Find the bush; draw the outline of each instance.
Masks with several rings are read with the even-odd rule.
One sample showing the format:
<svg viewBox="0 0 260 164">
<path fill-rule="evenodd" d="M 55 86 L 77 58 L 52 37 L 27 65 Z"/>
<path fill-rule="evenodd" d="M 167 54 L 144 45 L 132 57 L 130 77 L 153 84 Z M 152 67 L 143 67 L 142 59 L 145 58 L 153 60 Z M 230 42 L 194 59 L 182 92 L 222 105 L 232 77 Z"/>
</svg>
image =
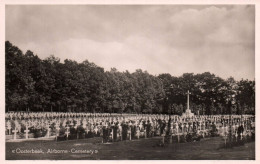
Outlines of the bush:
<svg viewBox="0 0 260 164">
<path fill-rule="evenodd" d="M 219 136 L 218 133 L 218 131 L 215 124 L 213 124 L 212 126 L 211 124 L 210 136 L 213 137 Z"/>
<path fill-rule="evenodd" d="M 59 135 L 57 136 L 61 136 L 65 135 L 66 129 L 63 127 L 61 127 L 59 131 Z"/>
<path fill-rule="evenodd" d="M 192 142 L 193 141 L 193 137 L 191 133 L 188 133 L 186 136 L 186 141 L 188 142 Z"/>
<path fill-rule="evenodd" d="M 180 138 L 180 143 L 185 143 L 186 141 L 186 137 L 183 135 L 181 135 Z"/>
<path fill-rule="evenodd" d="M 70 140 L 77 139 L 77 130 L 73 127 L 70 128 L 69 138 Z"/>
<path fill-rule="evenodd" d="M 85 136 L 85 138 L 93 138 L 94 137 L 94 133 L 92 131 L 88 131 L 88 134 L 86 131 Z"/>
<path fill-rule="evenodd" d="M 46 136 L 47 132 L 47 130 L 43 128 L 44 129 L 39 129 L 33 128 L 29 130 L 31 131 L 29 132 L 33 133 L 35 139 L 36 138 L 42 137 Z"/>
<path fill-rule="evenodd" d="M 85 137 L 86 132 L 84 128 L 80 126 L 80 127 L 77 128 L 77 131 L 79 139 L 84 139 Z"/>
<path fill-rule="evenodd" d="M 57 141 L 62 141 L 67 140 L 67 138 L 65 134 L 62 135 L 58 136 L 57 137 Z"/>
</svg>

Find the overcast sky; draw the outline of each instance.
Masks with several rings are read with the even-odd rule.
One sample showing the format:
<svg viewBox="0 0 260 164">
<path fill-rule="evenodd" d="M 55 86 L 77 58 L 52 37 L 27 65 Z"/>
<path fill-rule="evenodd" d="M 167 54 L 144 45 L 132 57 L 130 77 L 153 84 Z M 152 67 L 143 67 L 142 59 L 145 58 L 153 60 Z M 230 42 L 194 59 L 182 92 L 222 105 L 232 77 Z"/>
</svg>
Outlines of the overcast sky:
<svg viewBox="0 0 260 164">
<path fill-rule="evenodd" d="M 113 5 L 105 6 L 83 5 L 80 6 L 76 5 L 53 6 L 49 5 L 41 6 L 26 5 L 16 6 L 6 6 L 6 39 L 23 50 L 24 54 L 29 49 L 43 59 L 53 54 L 62 60 L 67 59 L 71 59 L 80 62 L 88 60 L 108 70 L 112 67 L 114 67 L 121 71 L 127 70 L 132 72 L 140 68 L 154 75 L 162 73 L 169 73 L 174 76 L 179 76 L 185 73 L 202 73 L 208 71 L 225 79 L 232 76 L 239 81 L 241 78 L 253 80 L 255 76 L 254 66 L 255 68 L 255 10 L 254 6 L 239 5 L 229 6 L 189 6 L 185 5 L 139 6 L 127 6 Z"/>
</svg>

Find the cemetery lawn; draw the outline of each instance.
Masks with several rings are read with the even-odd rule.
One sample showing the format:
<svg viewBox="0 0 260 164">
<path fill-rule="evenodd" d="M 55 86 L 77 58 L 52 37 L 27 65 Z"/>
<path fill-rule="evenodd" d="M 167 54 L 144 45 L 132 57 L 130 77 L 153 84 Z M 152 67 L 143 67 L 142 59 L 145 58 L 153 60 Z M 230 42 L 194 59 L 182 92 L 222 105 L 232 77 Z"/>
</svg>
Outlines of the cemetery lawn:
<svg viewBox="0 0 260 164">
<path fill-rule="evenodd" d="M 255 160 L 255 142 L 246 143 L 245 145 L 226 149 L 222 148 L 224 143 L 223 139 L 219 137 L 204 139 L 200 142 L 180 143 L 167 144 L 163 147 L 158 146 L 158 145 L 162 137 L 153 137 L 155 138 L 116 142 L 109 144 L 101 144 L 101 138 L 94 138 L 77 140 L 63 141 L 58 142 L 54 141 L 41 141 L 37 140 L 33 141 L 13 142 L 6 142 L 6 160 L 241 160 Z M 42 149 L 42 153 L 30 153 L 31 149 L 38 150 Z M 26 153 L 19 153 L 21 150 L 29 152 Z M 52 149 L 56 149 L 56 152 Z"/>
</svg>

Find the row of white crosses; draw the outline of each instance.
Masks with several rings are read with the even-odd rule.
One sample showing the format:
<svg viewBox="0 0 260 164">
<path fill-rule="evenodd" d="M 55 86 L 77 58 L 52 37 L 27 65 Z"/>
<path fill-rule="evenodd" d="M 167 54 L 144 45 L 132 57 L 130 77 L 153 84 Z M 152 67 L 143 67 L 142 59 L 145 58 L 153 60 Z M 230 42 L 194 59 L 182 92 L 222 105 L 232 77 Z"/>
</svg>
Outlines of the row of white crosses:
<svg viewBox="0 0 260 164">
<path fill-rule="evenodd" d="M 27 121 L 29 122 L 29 126 L 35 126 L 35 124 L 41 124 L 41 126 L 44 126 L 44 124 L 49 121 L 47 121 L 44 123 L 43 119 L 41 119 L 40 123 L 39 122 L 36 118 L 36 121 Z M 205 121 L 207 117 L 197 117 L 199 118 L 194 117 L 191 121 L 197 120 L 195 121 L 202 120 L 204 120 L 203 124 L 205 124 Z M 149 116 L 149 120 L 151 120 L 151 117 L 153 120 L 157 120 L 154 118 L 161 119 L 165 118 L 166 117 L 158 116 Z M 147 119 L 147 117 L 143 116 L 131 116 L 126 119 L 128 119 L 132 118 L 136 119 L 145 118 Z M 175 116 L 173 120 L 173 121 L 177 121 L 182 120 L 179 122 L 181 122 L 185 121 L 179 117 Z M 18 123 L 18 125 L 15 126 L 16 129 L 12 132 L 15 133 L 15 137 L 16 135 L 16 131 L 18 132 L 20 128 Z M 218 121 L 220 117 L 210 117 L 208 118 L 213 118 L 213 120 Z M 49 135 L 50 129 L 48 124 L 47 131 L 47 137 L 49 137 Z M 200 131 L 203 131 L 203 134 L 204 136 L 205 126 L 203 130 L 201 127 L 201 121 L 200 122 Z M 11 127 L 11 126 L 7 124 L 7 127 L 10 135 Z M 71 127 L 73 124 L 74 119 L 70 119 L 71 123 Z M 111 121 L 111 117 L 108 117 L 110 118 L 105 120 L 107 120 Z M 95 122 L 94 118 L 93 120 L 92 118 L 92 123 Z M 121 118 L 118 120 L 122 120 L 122 117 L 118 117 Z M 78 123 L 81 121 L 77 120 L 77 124 Z M 66 118 L 64 122 L 66 123 L 67 119 L 66 121 Z M 83 126 L 87 125 L 83 123 Z M 28 129 L 28 125 L 26 130 L 26 132 Z M 79 126 L 79 125 L 80 124 L 76 125 Z M 229 119 L 228 122 L 229 124 Z M 112 121 L 114 121 L 113 119 Z M 84 122 L 84 119 L 83 120 Z M 167 120 L 166 121 L 167 123 Z M 146 136 L 146 133 L 145 134 Z"/>
<path fill-rule="evenodd" d="M 48 138 L 50 135 L 50 131 L 49 124 L 50 123 L 46 122 L 47 136 Z M 79 127 L 79 121 L 77 121 L 75 128 L 77 128 L 78 125 Z M 64 120 L 63 125 L 65 128 L 66 124 L 66 120 Z M 26 133 L 28 133 L 28 127 L 26 124 Z M 75 125 L 73 123 L 73 121 L 71 121 L 70 126 L 71 126 Z M 67 128 L 67 133 L 66 131 L 67 137 L 69 133 L 68 130 L 68 126 Z M 60 128 L 56 126 L 56 129 L 59 131 Z M 97 134 L 97 127 L 96 125 L 95 131 Z M 41 121 L 42 126 L 45 124 L 43 123 L 45 122 Z M 86 124 L 83 123 L 83 128 Z M 138 134 L 138 139 L 139 137 L 139 132 Z M 56 124 L 59 125 L 59 122 Z M 145 136 L 146 138 L 146 134 L 145 132 Z M 142 126 L 141 123 L 140 126 Z M 130 132 L 131 133 L 131 129 Z M 131 134 L 129 135 L 131 136 Z M 130 124 L 131 126 L 131 123 Z M 141 127 L 140 128 L 141 130 Z"/>
<path fill-rule="evenodd" d="M 244 122 L 239 122 L 239 125 L 236 121 L 236 123 L 232 121 L 231 124 L 231 128 L 229 124 L 223 124 L 222 127 L 222 131 L 221 135 L 224 137 L 225 143 L 226 144 L 227 137 L 230 131 L 231 131 L 231 135 L 234 135 L 236 139 L 237 142 L 238 137 L 239 133 L 238 135 L 238 129 L 240 125 L 243 125 L 245 128 L 246 126 Z M 243 139 L 243 135 L 246 133 L 243 134 L 241 131 L 240 137 L 241 141 Z M 244 132 L 246 131 L 244 128 Z M 229 129 L 230 128 L 232 129 Z"/>
<path fill-rule="evenodd" d="M 65 133 L 68 140 L 68 137 L 70 133 L 70 127 L 74 127 L 76 130 L 80 125 L 81 127 L 81 124 L 79 120 L 76 120 L 76 124 L 72 123 L 75 121 L 73 120 L 71 120 L 69 124 L 65 123 L 68 121 L 66 120 L 65 119 L 63 123 L 63 127 L 67 128 L 66 129 L 66 132 Z M 92 123 L 88 124 L 88 127 L 87 125 L 87 121 L 85 120 L 82 121 L 82 127 L 86 130 L 87 134 L 90 130 L 90 129 L 96 133 L 97 134 L 100 129 L 100 125 L 95 125 Z M 56 129 L 60 129 L 58 125 L 60 124 L 57 124 Z M 78 136 L 77 137 L 78 139 Z"/>
<path fill-rule="evenodd" d="M 93 122 L 97 121 L 101 121 L 98 119 L 94 120 L 92 120 L 92 122 L 95 121 Z M 68 120 L 71 121 L 71 118 Z M 111 123 L 111 118 L 110 121 Z M 122 120 L 122 119 L 121 118 L 121 120 Z M 29 121 L 30 123 L 30 120 Z M 37 120 L 36 121 L 37 123 Z M 77 119 L 77 121 L 78 121 L 78 120 Z M 103 120 L 102 119 L 102 121 L 103 121 Z M 107 121 L 107 120 L 106 119 L 106 121 Z M 114 120 L 113 119 L 113 121 L 114 121 Z M 35 122 L 35 121 L 34 120 L 34 122 Z M 43 121 L 42 120 L 42 122 L 43 122 Z"/>
<path fill-rule="evenodd" d="M 112 117 L 116 116 L 132 117 L 137 117 L 135 116 L 142 117 L 151 117 L 163 119 L 168 119 L 169 117 L 168 115 L 149 115 L 143 114 L 139 115 L 131 114 L 120 114 L 112 113 L 114 114 L 102 113 L 95 113 L 97 114 L 89 113 L 74 113 L 72 112 L 68 113 L 50 112 L 33 112 L 29 113 L 25 112 L 13 112 L 11 113 L 6 113 L 6 118 L 14 118 L 12 117 L 19 118 L 23 118 L 21 117 L 28 118 L 42 118 L 63 117 L 67 117 L 65 118 L 74 117 Z M 191 118 L 189 118 L 193 120 L 199 118 L 216 119 L 224 116 L 220 115 L 209 115 L 205 116 L 199 115 L 201 116 L 195 116 Z M 182 117 L 178 116 L 174 115 L 176 116 L 171 116 L 172 119 L 175 120 L 180 120 L 181 118 Z M 243 115 L 246 117 L 252 117 L 252 115 Z M 234 118 L 238 118 L 241 116 L 231 116 Z M 228 115 L 224 115 L 225 119 L 226 118 L 230 117 Z"/>
<path fill-rule="evenodd" d="M 28 133 L 30 132 L 29 127 L 38 125 L 36 124 L 38 122 L 23 122 L 24 125 L 25 123 L 25 128 L 24 132 L 25 134 L 25 138 L 28 139 Z M 14 121 L 15 127 L 13 131 L 12 129 L 13 134 L 14 132 L 14 138 L 12 139 L 16 140 L 17 138 L 17 133 L 20 132 L 21 132 L 21 126 L 17 120 Z M 7 124 L 8 134 L 11 135 L 11 128 L 12 130 L 11 126 L 11 122 L 8 120 L 6 124 Z M 48 138 L 49 136 L 50 130 L 48 125 L 47 132 Z M 40 125 L 43 126 L 46 124 L 43 122 L 39 123 L 37 124 L 42 124 Z"/>
<path fill-rule="evenodd" d="M 146 128 L 143 127 L 142 122 L 137 122 L 136 120 L 135 124 L 132 124 L 132 122 L 129 122 L 128 125 L 129 126 L 127 132 L 128 137 L 129 135 L 129 140 L 132 140 L 132 126 L 135 126 L 136 127 L 136 131 L 137 139 L 139 139 L 141 135 L 141 129 L 144 133 L 144 138 L 147 138 L 147 133 Z M 122 141 L 122 131 L 123 133 L 122 128 L 122 127 L 119 123 L 119 134 L 121 138 Z M 113 133 L 113 128 L 112 130 L 112 135 Z"/>
<path fill-rule="evenodd" d="M 16 140 L 17 138 L 17 133 L 20 132 L 20 125 L 17 123 L 15 123 L 15 127 L 13 131 L 12 129 L 13 134 L 14 132 L 14 138 L 12 139 Z M 8 133 L 10 136 L 11 132 L 12 127 L 11 129 L 11 124 L 8 120 L 7 125 Z M 26 135 L 26 139 L 28 139 L 28 134 L 29 132 L 27 124 L 26 125 L 26 129 L 24 131 Z"/>
<path fill-rule="evenodd" d="M 180 121 L 179 117 L 175 117 L 179 119 L 172 120 L 175 122 L 178 121 L 179 122 Z M 191 120 L 193 121 L 193 122 L 198 120 L 200 119 L 195 119 L 197 118 Z M 99 120 L 99 118 L 95 119 L 92 120 Z M 182 119 L 181 122 L 184 122 L 184 119 Z M 122 116 L 121 118 L 118 118 L 122 120 Z M 159 117 L 154 117 L 157 118 Z M 111 119 L 111 117 L 109 118 Z M 139 117 L 140 119 L 140 116 Z M 143 117 L 143 116 L 142 115 L 142 117 Z M 130 118 L 131 120 L 131 117 Z M 135 118 L 136 120 L 136 117 Z M 153 117 L 153 119 L 154 119 L 154 118 Z M 160 119 L 161 119 L 161 118 L 160 117 Z M 106 118 L 106 120 L 107 120 L 107 119 Z M 167 120 L 167 119 L 166 118 L 166 120 Z M 204 120 L 205 122 L 205 119 Z M 111 121 L 112 120 L 110 120 L 110 121 Z"/>
<path fill-rule="evenodd" d="M 135 114 L 123 114 L 111 113 L 113 114 L 105 113 L 94 113 L 96 114 L 90 113 L 76 113 L 70 112 L 65 113 L 59 112 L 29 112 L 31 113 L 25 112 L 11 112 L 5 114 L 7 120 L 8 119 L 17 119 L 26 118 L 24 119 L 33 118 L 39 118 L 37 119 L 46 118 L 66 118 L 85 117 L 95 117 L 93 118 L 100 117 L 122 117 L 120 116 L 127 117 L 136 117 L 137 115 Z M 164 118 L 168 116 L 166 115 L 148 115 L 143 114 L 137 116 L 140 117 L 157 117 Z"/>
</svg>

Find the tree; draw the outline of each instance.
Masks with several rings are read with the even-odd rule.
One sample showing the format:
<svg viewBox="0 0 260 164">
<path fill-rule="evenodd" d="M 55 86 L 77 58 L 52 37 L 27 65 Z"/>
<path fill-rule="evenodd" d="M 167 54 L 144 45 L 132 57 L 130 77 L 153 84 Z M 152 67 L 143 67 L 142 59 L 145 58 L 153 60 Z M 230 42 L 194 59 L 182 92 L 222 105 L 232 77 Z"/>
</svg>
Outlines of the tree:
<svg viewBox="0 0 260 164">
<path fill-rule="evenodd" d="M 229 113 L 229 102 L 233 103 L 233 113 L 239 114 L 244 113 L 251 114 L 255 114 L 255 81 L 245 80 L 235 81 L 232 77 L 225 80 L 209 72 L 199 74 L 187 73 L 177 77 L 165 73 L 157 76 L 153 76 L 146 71 L 139 69 L 132 73 L 127 71 L 119 72 L 115 67 L 108 71 L 104 71 L 104 69 L 86 60 L 80 63 L 67 59 L 63 63 L 53 55 L 43 60 L 29 50 L 25 54 L 17 47 L 6 41 L 5 44 L 5 62 L 6 73 L 5 77 L 6 95 L 6 111 L 30 111 L 87 112 L 148 113 L 182 114 L 186 108 L 187 102 L 187 90 L 191 91 L 190 100 L 191 110 L 196 113 L 205 114 L 225 114 Z"/>
</svg>

